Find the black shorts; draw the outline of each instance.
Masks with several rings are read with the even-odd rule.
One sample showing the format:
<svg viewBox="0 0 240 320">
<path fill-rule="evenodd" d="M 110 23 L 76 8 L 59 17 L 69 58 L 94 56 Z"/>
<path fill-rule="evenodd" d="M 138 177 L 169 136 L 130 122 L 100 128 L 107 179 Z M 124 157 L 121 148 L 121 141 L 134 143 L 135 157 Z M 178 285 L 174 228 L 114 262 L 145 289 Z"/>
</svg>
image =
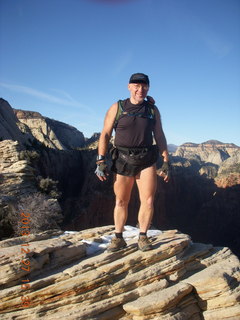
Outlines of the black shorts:
<svg viewBox="0 0 240 320">
<path fill-rule="evenodd" d="M 135 176 L 142 170 L 151 166 L 157 162 L 158 157 L 159 153 L 157 145 L 152 145 L 154 146 L 139 148 L 125 148 L 117 147 L 112 148 L 111 152 L 112 158 L 112 165 L 111 170 L 116 173 L 125 176 Z"/>
</svg>

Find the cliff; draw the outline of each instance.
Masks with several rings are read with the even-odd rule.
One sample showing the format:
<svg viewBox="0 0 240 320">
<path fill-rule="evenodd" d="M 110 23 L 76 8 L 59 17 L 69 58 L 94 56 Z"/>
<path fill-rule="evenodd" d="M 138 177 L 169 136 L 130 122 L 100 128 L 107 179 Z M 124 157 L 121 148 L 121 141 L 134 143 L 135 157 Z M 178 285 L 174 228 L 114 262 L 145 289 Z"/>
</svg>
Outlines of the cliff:
<svg viewBox="0 0 240 320">
<path fill-rule="evenodd" d="M 78 198 L 80 193 L 83 182 L 83 173 L 82 168 L 83 166 L 81 152 L 76 150 L 58 150 L 47 148 L 39 144 L 26 148 L 17 141 L 8 140 L 0 141 L 0 234 L 0 238 L 8 237 L 13 235 L 12 220 L 12 207 L 16 205 L 26 197 L 31 194 L 33 198 L 37 193 L 41 192 L 49 198 L 58 198 L 58 201 L 61 206 L 63 216 L 67 216 L 71 209 L 71 205 L 72 199 Z"/>
<path fill-rule="evenodd" d="M 1 263 L 0 268 L 1 274 L 0 311 L 2 320 L 19 319 L 33 319 L 42 318 L 46 320 L 54 319 L 83 320 L 87 319 L 104 320 L 146 320 L 150 319 L 167 320 L 225 320 L 230 319 L 235 320 L 240 318 L 239 292 L 240 268 L 239 259 L 227 248 L 192 242 L 189 236 L 175 230 L 169 230 L 162 232 L 150 229 L 149 233 L 154 249 L 144 253 L 138 250 L 136 245 L 138 230 L 127 226 L 124 233 L 128 246 L 124 250 L 114 253 L 103 252 L 113 232 L 113 226 L 106 226 L 100 228 L 90 229 L 74 233 L 63 233 L 59 231 L 46 232 L 7 240 L 0 242 Z"/>
<path fill-rule="evenodd" d="M 240 150 L 238 150 L 230 157 L 226 160 L 220 164 L 219 168 L 218 173 L 215 179 L 215 182 L 218 187 L 226 188 L 227 187 L 231 187 L 235 185 L 240 185 Z"/>
<path fill-rule="evenodd" d="M 210 140 L 200 144 L 189 143 L 185 143 L 178 147 L 174 155 L 184 158 L 190 159 L 194 159 L 219 165 L 225 160 L 232 156 L 240 150 L 240 148 L 234 144 L 230 143 L 224 143 L 214 140 Z"/>
<path fill-rule="evenodd" d="M 23 195 L 27 193 L 36 191 L 35 183 L 36 179 L 35 174 L 35 169 L 31 166 L 29 161 L 24 157 L 24 147 L 16 141 L 10 140 L 4 140 L 0 142 L 0 186 L 1 196 L 5 195 L 9 197 L 19 196 Z"/>
<path fill-rule="evenodd" d="M 177 148 L 176 152 L 175 152 L 173 156 L 188 159 L 192 163 L 198 163 L 199 167 L 199 174 L 204 175 L 208 178 L 212 178 L 217 186 L 221 188 L 231 187 L 236 185 L 240 185 L 240 148 L 234 144 L 230 143 L 224 143 L 214 140 L 210 140 L 201 144 L 186 143 Z"/>
<path fill-rule="evenodd" d="M 19 128 L 20 124 L 20 123 L 13 110 L 9 104 L 8 102 L 1 98 L 0 99 L 0 141 L 3 140 L 11 140 L 18 141 L 23 144 L 24 143 L 26 143 L 33 138 L 31 134 L 23 134 Z"/>
<path fill-rule="evenodd" d="M 67 150 L 85 146 L 85 139 L 82 133 L 75 128 L 65 123 L 44 117 L 40 113 L 32 111 L 28 111 L 13 109 L 8 102 L 1 98 L 0 101 L 0 140 L 10 140 L 17 141 L 22 144 L 29 145 L 35 139 L 47 147 L 62 150 Z"/>
<path fill-rule="evenodd" d="M 30 111 L 14 110 L 15 115 L 21 124 L 26 125 L 20 128 L 25 132 L 30 132 L 38 141 L 42 143 L 46 146 L 50 148 L 62 150 L 66 150 L 84 146 L 85 140 L 83 134 L 75 128 L 65 123 L 44 117 L 39 113 Z"/>
<path fill-rule="evenodd" d="M 75 197 L 78 197 L 81 190 L 83 173 L 82 172 L 82 161 L 81 152 L 73 149 L 79 147 L 85 144 L 84 138 L 81 132 L 74 128 L 58 121 L 49 119 L 36 112 L 28 111 L 13 110 L 5 100 L 1 99 L 0 102 L 0 203 L 0 238 L 8 237 L 13 235 L 12 220 L 13 212 L 12 208 L 27 196 L 31 194 L 33 198 L 40 192 L 46 195 L 50 199 L 53 197 L 57 198 L 62 207 L 63 215 L 67 214 L 71 209 L 71 203 Z"/>
</svg>

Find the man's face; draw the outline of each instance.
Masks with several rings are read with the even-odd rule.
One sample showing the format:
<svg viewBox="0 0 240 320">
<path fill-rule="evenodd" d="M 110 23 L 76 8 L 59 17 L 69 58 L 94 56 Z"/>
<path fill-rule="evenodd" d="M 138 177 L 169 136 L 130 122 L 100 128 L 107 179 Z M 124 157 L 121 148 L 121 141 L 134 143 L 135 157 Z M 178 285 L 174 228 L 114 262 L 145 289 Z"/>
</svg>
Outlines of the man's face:
<svg viewBox="0 0 240 320">
<path fill-rule="evenodd" d="M 143 83 L 131 83 L 127 85 L 130 92 L 131 98 L 135 103 L 140 103 L 146 98 L 149 88 L 149 86 L 147 84 Z"/>
</svg>

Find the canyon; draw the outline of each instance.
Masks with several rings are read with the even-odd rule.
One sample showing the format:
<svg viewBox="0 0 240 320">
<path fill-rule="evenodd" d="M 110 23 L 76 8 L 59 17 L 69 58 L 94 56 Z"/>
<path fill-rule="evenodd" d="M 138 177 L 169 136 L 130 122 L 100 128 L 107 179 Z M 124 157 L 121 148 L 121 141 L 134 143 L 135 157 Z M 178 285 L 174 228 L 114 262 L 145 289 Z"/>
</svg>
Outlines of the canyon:
<svg viewBox="0 0 240 320">
<path fill-rule="evenodd" d="M 96 133 L 88 141 L 77 129 L 58 121 L 44 117 L 39 113 L 32 111 L 14 110 L 5 99 L 0 99 L 0 214 L 1 238 L 11 237 L 14 232 L 10 222 L 13 208 L 18 201 L 30 194 L 44 192 L 46 196 L 59 204 L 61 211 L 61 223 L 59 227 L 63 230 L 72 230 L 77 231 L 89 228 L 108 225 L 113 223 L 112 213 L 114 205 L 114 196 L 112 188 L 113 177 L 110 173 L 108 181 L 102 183 L 94 176 L 97 141 L 100 135 Z M 240 148 L 232 143 L 224 143 L 214 140 L 210 140 L 201 144 L 191 143 L 185 143 L 178 147 L 176 151 L 171 153 L 172 180 L 166 185 L 158 174 L 158 184 L 155 202 L 155 214 L 152 222 L 153 226 L 161 230 L 178 229 L 188 234 L 196 241 L 211 243 L 215 245 L 223 245 L 231 248 L 236 255 L 240 253 L 240 243 L 238 232 L 240 225 L 239 213 L 240 209 Z M 136 188 L 133 189 L 129 209 L 129 217 L 127 223 L 133 226 L 137 225 L 137 214 L 139 206 L 139 200 Z M 159 159 L 158 168 L 162 165 Z"/>
<path fill-rule="evenodd" d="M 85 139 L 82 133 L 67 124 L 47 118 L 36 112 L 13 109 L 4 99 L 0 99 L 0 237 L 1 305 L 0 309 L 1 319 L 42 319 L 145 320 L 151 319 L 172 320 L 236 320 L 240 318 L 239 264 L 240 240 L 239 236 L 240 222 L 240 148 L 233 144 L 210 140 L 200 144 L 186 143 L 171 151 L 171 180 L 167 185 L 159 174 L 161 159 L 157 163 L 157 191 L 154 205 L 155 213 L 149 234 L 154 250 L 143 253 L 137 249 L 137 214 L 139 206 L 138 192 L 134 186 L 129 207 L 129 215 L 124 234 L 128 246 L 119 252 L 109 254 L 105 250 L 114 232 L 113 220 L 114 196 L 112 188 L 113 176 L 103 183 L 98 180 L 94 174 L 99 134 L 95 133 L 91 139 Z M 19 226 L 20 216 L 27 213 L 31 232 L 23 235 Z"/>
</svg>

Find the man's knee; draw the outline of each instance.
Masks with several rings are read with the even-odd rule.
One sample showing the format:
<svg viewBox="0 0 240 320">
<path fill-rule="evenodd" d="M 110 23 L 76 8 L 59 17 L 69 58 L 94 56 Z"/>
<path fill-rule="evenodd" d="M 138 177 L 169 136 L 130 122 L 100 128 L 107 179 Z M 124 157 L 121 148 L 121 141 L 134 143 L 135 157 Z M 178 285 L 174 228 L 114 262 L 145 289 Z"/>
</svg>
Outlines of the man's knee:
<svg viewBox="0 0 240 320">
<path fill-rule="evenodd" d="M 128 206 L 128 201 L 126 200 L 120 199 L 116 199 L 116 203 L 115 201 L 116 207 L 120 207 L 123 208 Z"/>
<path fill-rule="evenodd" d="M 154 197 L 152 196 L 148 196 L 150 197 L 141 200 L 141 203 L 146 205 L 149 209 L 152 209 L 154 204 Z"/>
</svg>

